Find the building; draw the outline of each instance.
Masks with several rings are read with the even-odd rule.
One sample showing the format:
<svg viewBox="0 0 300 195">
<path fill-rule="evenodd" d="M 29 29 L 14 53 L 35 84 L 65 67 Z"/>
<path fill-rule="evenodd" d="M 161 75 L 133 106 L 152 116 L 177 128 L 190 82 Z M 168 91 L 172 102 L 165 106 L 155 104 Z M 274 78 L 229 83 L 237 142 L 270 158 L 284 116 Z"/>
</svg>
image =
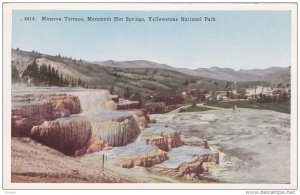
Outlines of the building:
<svg viewBox="0 0 300 195">
<path fill-rule="evenodd" d="M 123 99 L 119 99 L 119 100 L 117 104 L 117 110 L 126 110 L 139 109 L 140 107 L 140 102 L 138 101 L 132 101 Z"/>
<path fill-rule="evenodd" d="M 208 94 L 208 90 L 206 89 L 189 89 L 188 91 L 188 95 L 191 97 L 201 97 L 201 96 L 206 94 L 207 92 Z"/>
<path fill-rule="evenodd" d="M 214 94 L 222 96 L 227 96 L 227 91 L 215 91 Z"/>
<path fill-rule="evenodd" d="M 271 87 L 255 86 L 253 87 L 247 88 L 245 94 L 246 97 L 247 95 L 247 98 L 255 98 L 260 95 L 260 94 L 269 96 L 272 95 L 272 91 Z"/>
<path fill-rule="evenodd" d="M 217 94 L 217 100 L 220 101 L 227 101 L 228 100 L 227 96 L 225 96 L 222 94 Z"/>
<path fill-rule="evenodd" d="M 160 94 L 154 94 L 150 96 L 150 101 L 153 102 L 164 102 L 165 98 L 165 96 Z"/>
<path fill-rule="evenodd" d="M 272 91 L 272 95 L 280 95 L 286 93 L 290 93 L 290 89 L 286 88 L 274 88 Z"/>
<path fill-rule="evenodd" d="M 208 93 L 209 94 L 205 94 L 205 99 L 208 100 L 212 100 L 212 94 Z"/>
<path fill-rule="evenodd" d="M 164 100 L 165 105 L 167 106 L 171 105 L 184 104 L 184 98 L 181 96 L 166 96 Z"/>
<path fill-rule="evenodd" d="M 145 110 L 146 108 L 148 112 L 152 114 L 155 113 L 163 113 L 167 111 L 167 109 L 164 103 L 165 102 L 150 102 L 145 104 Z"/>
<path fill-rule="evenodd" d="M 185 99 L 183 95 L 164 95 L 158 94 L 154 94 L 150 96 L 150 102 L 154 103 L 158 103 L 162 102 L 166 105 L 164 106 L 172 105 L 183 104 L 185 101 Z"/>
</svg>

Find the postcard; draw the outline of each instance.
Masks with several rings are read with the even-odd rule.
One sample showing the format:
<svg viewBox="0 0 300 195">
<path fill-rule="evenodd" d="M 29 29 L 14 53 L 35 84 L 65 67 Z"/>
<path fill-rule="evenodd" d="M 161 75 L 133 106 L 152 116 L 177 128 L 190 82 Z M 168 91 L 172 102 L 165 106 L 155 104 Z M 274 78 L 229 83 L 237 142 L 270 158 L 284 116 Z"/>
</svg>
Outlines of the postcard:
<svg viewBox="0 0 300 195">
<path fill-rule="evenodd" d="M 297 3 L 291 3 L 3 3 L 3 10 L 3 185 L 4 189 L 267 189 L 297 189 Z"/>
</svg>

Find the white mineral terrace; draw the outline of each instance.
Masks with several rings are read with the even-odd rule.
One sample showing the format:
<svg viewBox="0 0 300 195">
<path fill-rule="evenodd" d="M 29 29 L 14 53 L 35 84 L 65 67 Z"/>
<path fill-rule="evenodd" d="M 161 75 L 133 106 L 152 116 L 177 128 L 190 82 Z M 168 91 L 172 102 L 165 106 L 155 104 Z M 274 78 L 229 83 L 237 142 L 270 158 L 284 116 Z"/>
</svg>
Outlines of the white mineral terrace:
<svg viewBox="0 0 300 195">
<path fill-rule="evenodd" d="M 43 93 L 64 93 L 77 96 L 79 98 L 81 107 L 83 113 L 88 114 L 93 114 L 101 112 L 105 112 L 108 110 L 113 110 L 109 108 L 113 107 L 108 105 L 107 105 L 111 98 L 111 97 L 110 93 L 106 90 L 98 89 L 90 89 L 76 88 L 54 87 L 28 87 L 26 88 L 12 88 L 12 95 L 17 94 L 22 94 Z"/>
<path fill-rule="evenodd" d="M 174 132 L 178 132 L 177 130 L 172 128 L 168 127 L 169 126 L 163 123 L 156 123 L 158 124 L 153 124 L 149 125 L 149 127 L 144 129 L 143 131 L 143 135 L 144 135 L 148 136 L 152 134 L 153 135 L 161 135 L 163 133 L 165 134 Z"/>
<path fill-rule="evenodd" d="M 198 156 L 206 154 L 211 154 L 212 152 L 211 150 L 203 148 L 204 147 L 194 146 L 180 146 L 182 147 L 173 148 L 167 153 L 168 155 L 168 160 L 167 160 L 162 163 L 158 165 L 156 165 L 157 167 L 168 168 L 176 168 L 180 166 L 182 164 L 188 162 L 192 162 L 197 159 Z"/>
<path fill-rule="evenodd" d="M 54 120 L 62 122 L 75 118 L 82 119 L 87 119 L 91 123 L 92 129 L 92 133 L 100 139 L 113 146 L 126 144 L 127 143 L 138 135 L 139 130 L 133 118 L 134 110 L 114 110 L 117 108 L 116 104 L 111 99 L 111 95 L 107 90 L 95 89 L 69 88 L 47 87 L 29 87 L 27 88 L 13 88 L 12 93 L 13 99 L 12 103 L 15 110 L 14 113 L 18 114 L 20 109 L 21 114 L 29 118 L 31 117 L 31 113 L 34 113 L 37 119 L 40 115 L 41 120 Z M 58 110 L 49 114 L 47 112 L 52 103 L 40 99 L 44 98 L 43 94 L 46 94 L 45 98 L 50 94 L 54 94 L 59 96 L 64 94 L 71 95 L 77 102 L 76 107 L 78 111 L 70 113 L 68 111 L 64 112 Z M 75 106 L 74 101 L 69 102 L 70 107 Z M 39 121 L 34 124 L 37 125 L 41 124 L 44 121 Z M 39 106 L 37 105 L 45 103 L 45 106 Z M 26 133 L 31 132 L 27 128 L 25 132 Z M 21 131 L 14 130 L 18 133 Z M 43 116 L 39 114 L 43 112 Z"/>
<path fill-rule="evenodd" d="M 290 183 L 290 115 L 273 111 L 248 109 L 239 109 L 235 111 L 231 109 L 222 109 L 220 110 L 213 110 L 202 112 L 152 115 L 158 122 L 165 123 L 174 128 L 181 131 L 182 134 L 194 136 L 207 140 L 209 145 L 212 150 L 216 150 L 220 152 L 220 165 L 226 171 L 220 171 L 212 172 L 213 176 L 220 179 L 222 181 L 238 183 Z M 177 148 L 176 150 L 172 149 L 168 155 L 171 156 L 174 150 L 174 154 L 182 148 Z M 165 161 L 162 165 L 169 162 Z"/>
<path fill-rule="evenodd" d="M 146 142 L 143 138 L 150 136 L 154 136 L 159 135 L 163 132 L 167 133 L 175 131 L 173 129 L 165 127 L 165 124 L 155 124 L 153 125 L 149 125 L 149 127 L 144 129 L 140 135 L 134 142 L 129 144 L 125 146 L 118 147 L 114 147 L 113 149 L 106 151 L 101 151 L 97 153 L 89 155 L 100 155 L 104 154 L 107 156 L 108 160 L 117 160 L 121 158 L 130 157 L 134 157 L 142 155 L 148 155 L 157 151 L 158 149 L 157 147 L 151 144 L 146 144 Z"/>
<path fill-rule="evenodd" d="M 104 154 L 106 155 L 108 160 L 111 161 L 111 160 L 114 161 L 118 160 L 121 158 L 125 158 L 134 157 L 142 155 L 148 155 L 157 151 L 158 150 L 156 146 L 150 144 L 146 144 L 144 141 L 136 140 L 136 141 L 125 146 L 118 147 L 114 147 L 113 149 L 106 151 L 101 151 L 97 153 L 89 154 L 86 156 L 91 155 L 100 155 Z"/>
<path fill-rule="evenodd" d="M 149 127 L 144 129 L 138 138 L 134 142 L 129 144 L 125 146 L 118 147 L 114 147 L 113 149 L 106 151 L 101 151 L 97 153 L 90 154 L 83 156 L 86 160 L 91 161 L 99 161 L 100 164 L 99 156 L 105 155 L 108 162 L 111 163 L 115 162 L 123 158 L 128 159 L 139 156 L 143 156 L 152 154 L 159 150 L 157 147 L 151 144 L 146 144 L 145 138 L 151 138 L 165 134 L 177 131 L 172 128 L 168 128 L 166 124 L 160 123 L 158 124 L 153 124 L 149 125 Z M 173 148 L 167 152 L 168 159 L 160 164 L 154 165 L 157 167 L 172 169 L 178 167 L 184 163 L 192 162 L 197 159 L 198 155 L 211 154 L 212 151 L 199 146 L 179 146 L 181 147 Z M 195 140 L 199 142 L 199 139 L 195 138 L 189 138 Z"/>
</svg>

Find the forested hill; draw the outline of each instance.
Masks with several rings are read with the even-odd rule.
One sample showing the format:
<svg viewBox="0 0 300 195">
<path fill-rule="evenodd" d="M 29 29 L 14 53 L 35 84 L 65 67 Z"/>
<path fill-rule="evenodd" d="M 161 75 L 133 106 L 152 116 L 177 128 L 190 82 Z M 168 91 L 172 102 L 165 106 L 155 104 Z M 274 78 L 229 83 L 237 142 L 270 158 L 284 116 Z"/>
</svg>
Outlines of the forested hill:
<svg viewBox="0 0 300 195">
<path fill-rule="evenodd" d="M 43 54 L 36 52 L 30 52 L 12 49 L 12 76 L 13 82 L 20 82 L 32 85 L 41 86 L 80 86 L 88 88 L 105 88 L 109 90 L 114 94 L 122 95 L 129 91 L 131 95 L 138 93 L 144 97 L 154 93 L 171 94 L 177 94 L 187 90 L 187 88 L 207 88 L 213 90 L 222 90 L 227 85 L 227 81 L 223 81 L 196 76 L 194 76 L 171 70 L 152 68 L 126 68 L 103 66 L 79 59 L 75 59 L 58 55 L 54 56 Z"/>
</svg>

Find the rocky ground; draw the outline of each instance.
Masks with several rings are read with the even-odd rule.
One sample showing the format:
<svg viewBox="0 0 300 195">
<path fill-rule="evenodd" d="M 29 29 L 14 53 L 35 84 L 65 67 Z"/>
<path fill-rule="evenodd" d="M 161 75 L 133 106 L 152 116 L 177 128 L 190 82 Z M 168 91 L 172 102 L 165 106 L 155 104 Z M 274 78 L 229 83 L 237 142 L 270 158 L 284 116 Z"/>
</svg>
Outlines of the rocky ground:
<svg viewBox="0 0 300 195">
<path fill-rule="evenodd" d="M 103 171 L 98 167 L 81 161 L 77 158 L 67 156 L 55 150 L 40 144 L 27 138 L 17 138 L 13 137 L 12 140 L 12 166 L 11 164 L 12 174 L 11 178 L 12 182 L 31 183 L 31 182 L 60 183 L 123 183 L 136 182 L 136 179 L 121 175 L 106 169 Z"/>
</svg>

